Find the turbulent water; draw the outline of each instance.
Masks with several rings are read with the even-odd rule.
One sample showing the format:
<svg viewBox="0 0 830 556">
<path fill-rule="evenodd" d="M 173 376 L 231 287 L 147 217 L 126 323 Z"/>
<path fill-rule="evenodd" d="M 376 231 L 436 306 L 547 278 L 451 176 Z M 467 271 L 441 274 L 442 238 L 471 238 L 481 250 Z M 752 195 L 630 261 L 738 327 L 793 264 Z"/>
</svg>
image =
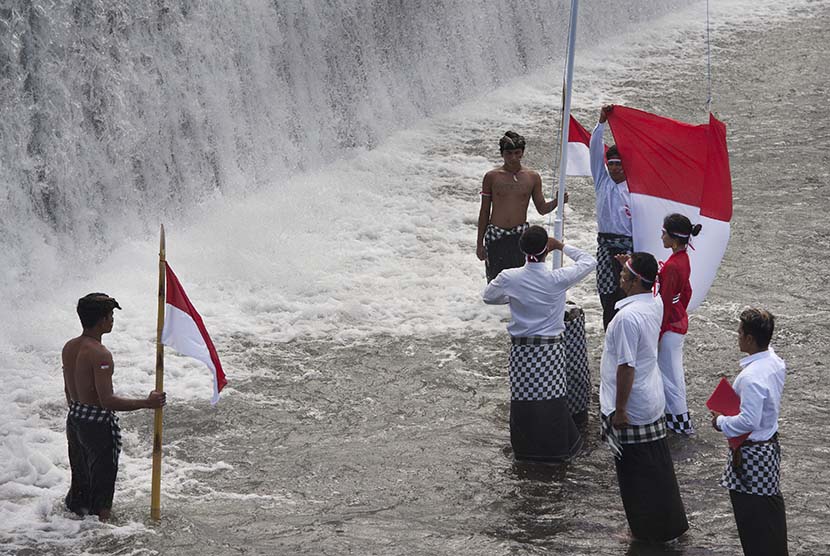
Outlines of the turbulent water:
<svg viewBox="0 0 830 556">
<path fill-rule="evenodd" d="M 509 459 L 506 310 L 479 303 L 484 269 L 473 253 L 479 189 L 482 173 L 498 163 L 497 137 L 511 127 L 530 139 L 525 161 L 552 184 L 566 11 L 559 2 L 449 3 L 212 3 L 52 3 L 6 2 L 0 5 L 0 210 L 0 240 L 6 259 L 0 283 L 5 308 L 0 338 L 4 388 L 0 395 L 0 554 L 739 554 L 740 550 L 727 494 L 716 483 L 725 460 L 723 440 L 706 426 L 703 402 L 720 377 L 737 371 L 736 316 L 746 304 L 763 304 L 779 317 L 774 346 L 790 365 L 781 418 L 782 476 L 792 554 L 828 554 L 827 397 L 821 370 L 828 357 L 827 228 L 830 133 L 826 65 L 830 4 L 818 1 L 781 2 L 733 0 L 712 5 L 714 112 L 728 125 L 735 205 L 730 246 L 708 299 L 692 318 L 685 348 L 689 397 L 700 433 L 691 440 L 672 439 L 672 451 L 691 530 L 674 545 L 646 547 L 629 541 L 610 454 L 597 442 L 595 415 L 585 430 L 586 450 L 570 465 L 551 469 L 517 466 Z M 122 415 L 125 437 L 112 526 L 69 516 L 60 504 L 68 485 L 59 349 L 77 330 L 73 301 L 89 290 L 109 291 L 124 307 L 105 342 L 116 355 L 116 389 L 138 397 L 153 387 L 156 227 L 162 220 L 168 229 L 168 257 L 212 333 L 231 382 L 217 408 L 209 407 L 210 382 L 200 364 L 168 355 L 162 523 L 148 523 L 151 418 L 146 411 Z M 705 5 L 654 1 L 608 18 L 608 3 L 583 2 L 574 93 L 574 114 L 588 127 L 603 102 L 621 103 L 689 121 L 706 121 Z M 587 180 L 572 179 L 565 239 L 589 250 L 594 243 L 593 189 Z M 599 311 L 591 277 L 571 292 L 586 311 L 594 386 L 602 340 Z"/>
</svg>

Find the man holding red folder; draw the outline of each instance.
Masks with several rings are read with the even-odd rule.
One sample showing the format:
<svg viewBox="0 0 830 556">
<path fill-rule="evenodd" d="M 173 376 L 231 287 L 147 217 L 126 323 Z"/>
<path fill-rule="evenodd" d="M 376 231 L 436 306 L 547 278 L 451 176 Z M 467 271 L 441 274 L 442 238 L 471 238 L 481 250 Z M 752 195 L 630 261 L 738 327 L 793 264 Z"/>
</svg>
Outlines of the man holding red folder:
<svg viewBox="0 0 830 556">
<path fill-rule="evenodd" d="M 784 501 L 779 488 L 780 464 L 780 449 L 777 433 L 781 399 L 786 375 L 785 363 L 769 346 L 774 328 L 774 316 L 765 310 L 750 308 L 741 313 L 738 334 L 739 349 L 748 355 L 740 361 L 741 371 L 734 381 L 733 388 L 740 400 L 738 413 L 729 417 L 718 410 L 724 407 L 712 402 L 725 399 L 730 393 L 716 392 L 707 404 L 712 408 L 712 426 L 729 440 L 732 454 L 719 484 L 728 489 L 743 550 L 745 555 L 787 555 L 787 531 Z M 742 435 L 746 440 L 736 442 Z"/>
</svg>

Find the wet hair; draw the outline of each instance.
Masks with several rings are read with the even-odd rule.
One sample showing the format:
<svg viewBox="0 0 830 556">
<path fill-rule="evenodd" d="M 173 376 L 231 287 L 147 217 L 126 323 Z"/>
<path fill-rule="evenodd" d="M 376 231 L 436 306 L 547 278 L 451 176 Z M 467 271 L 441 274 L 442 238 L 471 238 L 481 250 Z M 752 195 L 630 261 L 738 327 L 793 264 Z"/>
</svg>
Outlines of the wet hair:
<svg viewBox="0 0 830 556">
<path fill-rule="evenodd" d="M 763 350 L 768 348 L 774 329 L 774 316 L 769 312 L 765 310 L 756 308 L 748 308 L 743 311 L 740 316 L 740 325 L 744 334 L 752 337 L 759 348 Z"/>
<path fill-rule="evenodd" d="M 523 232 L 519 240 L 519 246 L 521 251 L 526 255 L 533 257 L 538 257 L 544 254 L 548 239 L 548 235 L 545 229 L 537 225 L 533 225 Z"/>
<path fill-rule="evenodd" d="M 523 152 L 525 149 L 525 138 L 513 131 L 507 131 L 499 142 L 500 152 L 507 150 L 521 149 Z"/>
<path fill-rule="evenodd" d="M 606 154 L 606 160 L 613 158 L 620 158 L 620 155 L 616 145 L 612 145 L 607 149 Z"/>
<path fill-rule="evenodd" d="M 685 215 L 674 213 L 664 217 L 663 227 L 668 235 L 678 240 L 684 245 L 688 243 L 691 237 L 699 235 L 703 225 L 698 224 L 692 225 L 690 221 Z"/>
<path fill-rule="evenodd" d="M 116 308 L 120 310 L 121 308 L 117 301 L 113 298 L 104 293 L 96 292 L 86 295 L 78 300 L 77 307 L 77 312 L 84 329 L 92 328 L 99 323 L 101 319 L 105 318 Z"/>
<path fill-rule="evenodd" d="M 630 255 L 629 263 L 632 269 L 640 276 L 639 281 L 643 288 L 650 289 L 653 285 L 656 279 L 658 271 L 658 265 L 654 256 L 646 252 L 635 252 Z"/>
</svg>

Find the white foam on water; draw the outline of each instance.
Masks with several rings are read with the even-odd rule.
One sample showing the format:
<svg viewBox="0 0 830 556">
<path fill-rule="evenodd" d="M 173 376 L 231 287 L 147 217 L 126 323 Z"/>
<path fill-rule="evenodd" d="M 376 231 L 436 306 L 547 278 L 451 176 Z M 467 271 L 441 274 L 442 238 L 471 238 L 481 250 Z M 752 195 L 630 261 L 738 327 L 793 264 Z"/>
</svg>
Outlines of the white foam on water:
<svg viewBox="0 0 830 556">
<path fill-rule="evenodd" d="M 178 221 L 167 222 L 167 257 L 211 333 L 231 383 L 224 396 L 259 394 L 233 391 L 234 379 L 265 372 L 250 366 L 234 346 L 270 344 L 309 338 L 346 342 L 370 340 L 379 335 L 431 335 L 502 330 L 509 314 L 507 308 L 486 306 L 479 299 L 484 283 L 484 266 L 475 256 L 475 225 L 478 213 L 480 180 L 485 172 L 500 163 L 495 141 L 506 128 L 552 134 L 533 121 L 542 106 L 559 106 L 559 66 L 508 84 L 439 116 L 396 133 L 375 148 L 317 170 L 273 176 L 274 187 L 243 197 L 216 195 Z M 69 269 L 56 263 L 48 245 L 35 255 L 38 282 L 27 299 L 15 299 L 0 328 L 0 345 L 4 384 L 0 399 L 0 549 L 44 543 L 73 548 L 100 534 L 129 535 L 145 527 L 138 522 L 102 526 L 94 518 L 76 519 L 59 509 L 69 478 L 63 423 L 64 407 L 60 362 L 61 343 L 80 332 L 73 302 L 88 291 L 104 291 L 118 298 L 124 310 L 117 313 L 113 333 L 104 338 L 116 361 L 114 384 L 121 395 L 144 396 L 153 386 L 157 265 L 157 238 L 122 243 L 100 263 Z M 633 79 L 638 59 L 666 63 L 665 79 L 670 82 L 672 57 L 699 56 L 705 73 L 702 3 L 578 54 L 574 112 L 590 128 L 600 103 L 625 101 L 625 92 L 610 99 L 608 84 Z M 713 4 L 713 36 L 764 25 L 800 14 L 808 2 L 790 3 L 738 0 Z M 169 455 L 163 473 L 163 496 L 214 499 L 252 496 L 243 493 L 217 492 L 199 482 L 200 474 L 226 472 L 226 463 L 190 463 Z M 210 412 L 211 378 L 202 364 L 170 354 L 167 358 L 165 382 L 169 403 L 199 403 Z M 150 442 L 127 429 L 115 500 L 149 499 Z M 575 209 L 566 209 L 566 241 L 587 250 L 594 250 L 595 223 L 581 214 L 579 205 L 594 202 L 589 181 L 575 180 L 571 195 Z M 574 288 L 570 296 L 594 316 L 600 311 L 592 275 Z M 489 157 L 471 154 L 465 142 L 481 135 L 494 144 Z M 541 168 L 548 198 L 552 181 L 552 170 Z M 692 85 L 702 89 L 701 120 L 704 116 L 705 75 Z M 536 225 L 547 222 L 531 208 L 528 220 Z M 291 504 L 291 500 L 276 494 L 271 502 Z M 589 318 L 588 327 L 598 328 L 598 318 Z M 714 51 L 714 71 L 719 57 L 729 53 Z M 659 86 L 688 86 L 679 81 Z M 325 369 L 305 369 L 313 375 Z"/>
</svg>

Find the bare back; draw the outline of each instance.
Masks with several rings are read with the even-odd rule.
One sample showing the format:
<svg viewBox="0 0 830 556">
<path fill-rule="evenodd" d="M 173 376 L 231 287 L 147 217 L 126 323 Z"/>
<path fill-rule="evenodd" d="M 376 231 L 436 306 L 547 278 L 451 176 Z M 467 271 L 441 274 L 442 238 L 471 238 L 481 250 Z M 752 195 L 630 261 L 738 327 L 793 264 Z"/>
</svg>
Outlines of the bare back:
<svg viewBox="0 0 830 556">
<path fill-rule="evenodd" d="M 106 373 L 111 382 L 113 367 L 113 361 L 112 356 L 108 349 L 95 339 L 82 335 L 67 342 L 64 347 L 62 353 L 63 372 L 66 392 L 68 402 L 75 401 L 96 406 L 103 407 L 96 386 L 95 373 Z"/>
<path fill-rule="evenodd" d="M 537 172 L 522 168 L 518 173 L 514 174 L 501 167 L 490 171 L 485 175 L 483 185 L 483 192 L 491 194 L 492 210 L 488 223 L 501 228 L 508 229 L 521 225 L 527 221 L 527 210 L 531 197 L 541 196 L 541 178 Z"/>
</svg>

